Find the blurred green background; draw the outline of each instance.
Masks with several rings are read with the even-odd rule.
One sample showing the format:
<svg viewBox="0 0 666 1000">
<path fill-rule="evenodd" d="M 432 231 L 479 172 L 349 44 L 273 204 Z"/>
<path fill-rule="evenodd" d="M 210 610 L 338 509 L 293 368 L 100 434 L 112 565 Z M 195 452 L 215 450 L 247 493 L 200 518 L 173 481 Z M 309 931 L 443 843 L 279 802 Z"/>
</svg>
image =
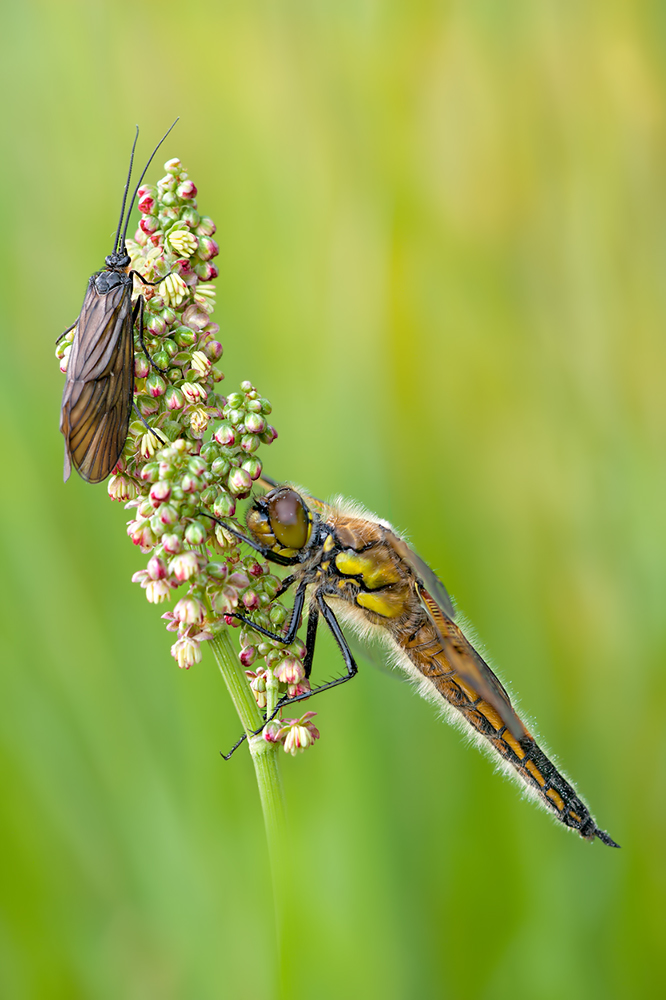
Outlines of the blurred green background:
<svg viewBox="0 0 666 1000">
<path fill-rule="evenodd" d="M 218 301 L 228 387 L 248 377 L 272 400 L 280 439 L 264 454 L 270 474 L 302 483 L 318 496 L 350 495 L 397 524 L 441 575 L 544 740 L 622 850 L 586 845 L 528 802 L 403 683 L 368 665 L 355 682 L 313 703 L 323 737 L 312 752 L 283 762 L 303 919 L 288 938 L 302 998 L 632 998 L 661 992 L 664 942 L 666 797 L 665 699 L 666 14 L 655 0 L 400 2 L 119 2 L 23 0 L 2 14 L 2 372 L 2 564 L 0 993 L 9 999 L 262 1000 L 273 995 L 274 943 L 268 869 L 257 793 L 248 754 L 220 760 L 240 729 L 210 654 L 190 673 L 177 671 L 159 614 L 129 577 L 146 562 L 125 536 L 126 512 L 75 476 L 64 486 L 58 416 L 63 380 L 52 352 L 54 339 L 77 315 L 89 275 L 110 251 L 134 124 L 141 124 L 140 160 L 178 113 L 182 118 L 148 177 L 155 182 L 165 158 L 180 155 L 199 189 L 199 207 L 219 224 Z M 341 668 L 330 645 L 316 664 L 320 679 Z"/>
</svg>

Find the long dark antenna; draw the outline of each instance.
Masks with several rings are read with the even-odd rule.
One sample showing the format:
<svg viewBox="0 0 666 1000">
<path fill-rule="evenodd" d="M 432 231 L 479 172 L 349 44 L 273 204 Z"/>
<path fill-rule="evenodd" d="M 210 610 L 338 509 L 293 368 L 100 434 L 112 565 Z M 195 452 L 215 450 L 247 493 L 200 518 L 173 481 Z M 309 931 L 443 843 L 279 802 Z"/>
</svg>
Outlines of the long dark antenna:
<svg viewBox="0 0 666 1000">
<path fill-rule="evenodd" d="M 121 243 L 121 248 L 124 249 L 125 245 L 126 234 L 132 209 L 140 186 L 147 171 L 155 155 L 179 119 L 179 117 L 177 117 L 155 148 L 144 168 L 133 194 L 125 220 Z"/>
<path fill-rule="evenodd" d="M 121 212 L 114 246 L 114 252 L 118 252 L 119 246 L 120 232 L 123 221 L 125 210 L 126 200 L 131 178 L 135 148 L 137 143 L 139 132 L 139 128 L 137 124 L 135 137 L 131 152 L 129 170 L 124 190 Z"/>
</svg>

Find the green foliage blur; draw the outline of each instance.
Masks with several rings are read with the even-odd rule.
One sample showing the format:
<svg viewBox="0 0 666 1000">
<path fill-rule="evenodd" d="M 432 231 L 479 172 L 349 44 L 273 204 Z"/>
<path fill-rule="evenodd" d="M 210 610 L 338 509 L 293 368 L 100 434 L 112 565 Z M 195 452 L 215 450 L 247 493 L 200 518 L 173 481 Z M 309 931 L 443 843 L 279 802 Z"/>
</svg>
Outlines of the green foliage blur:
<svg viewBox="0 0 666 1000">
<path fill-rule="evenodd" d="M 404 683 L 366 663 L 355 681 L 312 703 L 323 738 L 311 752 L 282 762 L 297 863 L 293 876 L 303 916 L 287 940 L 301 998 L 532 1000 L 646 997 L 662 983 L 666 884 L 665 599 L 666 593 L 666 14 L 655 0 L 540 2 L 350 0 L 265 2 L 21 0 L 2 13 L 1 297 L 2 563 L 0 995 L 14 1000 L 266 1000 L 274 995 L 272 902 L 260 807 L 248 754 L 220 760 L 240 730 L 210 653 L 189 673 L 177 670 L 160 614 L 129 579 L 146 561 L 125 536 L 126 511 L 75 476 L 64 486 L 58 416 L 63 380 L 52 352 L 55 339 L 77 316 L 89 275 L 110 251 L 135 122 L 141 124 L 140 161 L 178 113 L 182 117 L 147 178 L 154 183 L 166 158 L 180 156 L 199 190 L 198 205 L 218 223 L 218 311 L 229 389 L 248 377 L 272 401 L 279 440 L 263 453 L 270 475 L 302 484 L 318 496 L 352 496 L 395 523 L 441 575 L 543 740 L 622 850 L 582 842 L 529 802 Z M 342 668 L 329 642 L 315 666 L 323 680 Z"/>
</svg>

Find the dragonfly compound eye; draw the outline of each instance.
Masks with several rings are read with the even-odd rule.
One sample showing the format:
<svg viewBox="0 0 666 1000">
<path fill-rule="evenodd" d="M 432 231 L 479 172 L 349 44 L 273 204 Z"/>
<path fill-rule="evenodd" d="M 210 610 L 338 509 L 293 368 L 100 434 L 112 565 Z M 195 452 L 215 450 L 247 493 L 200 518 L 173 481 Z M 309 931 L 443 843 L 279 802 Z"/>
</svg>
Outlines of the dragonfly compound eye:
<svg viewBox="0 0 666 1000">
<path fill-rule="evenodd" d="M 311 521 L 308 509 L 299 494 L 289 488 L 283 488 L 274 491 L 267 499 L 268 510 L 271 527 L 276 539 L 283 547 L 296 550 L 301 549 L 306 545 L 310 537 Z"/>
</svg>

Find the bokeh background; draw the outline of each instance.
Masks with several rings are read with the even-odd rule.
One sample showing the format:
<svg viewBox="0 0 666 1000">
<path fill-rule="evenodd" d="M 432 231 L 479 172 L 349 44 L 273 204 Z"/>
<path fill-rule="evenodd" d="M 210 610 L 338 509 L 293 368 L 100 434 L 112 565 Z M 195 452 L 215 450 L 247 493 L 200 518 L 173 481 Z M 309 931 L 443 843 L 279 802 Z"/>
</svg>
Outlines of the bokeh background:
<svg viewBox="0 0 666 1000">
<path fill-rule="evenodd" d="M 368 664 L 351 684 L 313 703 L 323 737 L 314 750 L 284 765 L 302 920 L 288 932 L 298 998 L 630 998 L 658 994 L 663 981 L 666 803 L 665 697 L 666 15 L 655 0 L 330 2 L 25 1 L 5 6 L 2 25 L 1 286 L 2 565 L 0 993 L 9 999 L 260 1000 L 274 996 L 275 943 L 262 821 L 250 761 L 244 752 L 225 765 L 217 754 L 236 738 L 239 727 L 210 654 L 190 673 L 177 671 L 159 614 L 129 578 L 145 561 L 124 535 L 125 511 L 76 477 L 63 486 L 58 413 L 63 381 L 53 354 L 54 339 L 76 317 L 89 275 L 110 251 L 134 124 L 141 124 L 140 160 L 178 113 L 182 117 L 148 178 L 155 182 L 165 158 L 180 155 L 199 189 L 199 207 L 219 223 L 218 299 L 228 387 L 248 377 L 272 400 L 280 438 L 264 455 L 271 475 L 300 482 L 318 496 L 350 495 L 395 522 L 441 575 L 540 734 L 622 850 L 587 845 L 548 819 L 398 679 Z M 340 670 L 334 651 L 322 642 L 318 676 Z"/>
</svg>

